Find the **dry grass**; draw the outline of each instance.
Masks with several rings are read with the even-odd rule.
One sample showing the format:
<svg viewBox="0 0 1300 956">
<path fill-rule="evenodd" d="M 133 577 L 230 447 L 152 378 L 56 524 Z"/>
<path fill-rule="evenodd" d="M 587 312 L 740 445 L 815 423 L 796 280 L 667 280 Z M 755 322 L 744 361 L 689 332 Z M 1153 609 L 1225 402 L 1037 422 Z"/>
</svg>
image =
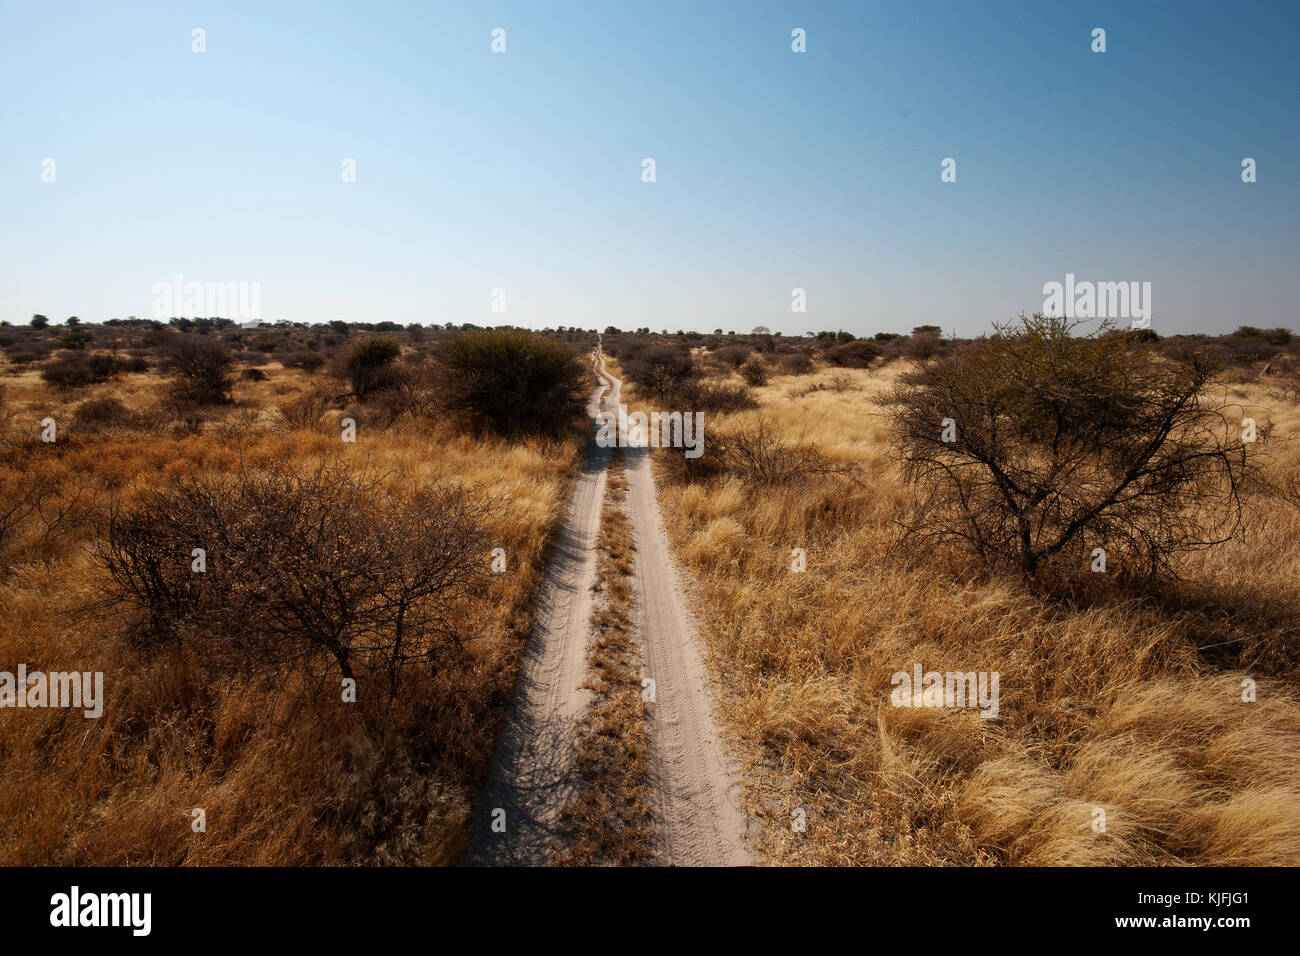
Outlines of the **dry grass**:
<svg viewBox="0 0 1300 956">
<path fill-rule="evenodd" d="M 1246 539 L 1198 555 L 1186 569 L 1186 582 L 1157 599 L 1105 590 L 1086 603 L 1064 605 L 1009 582 L 989 579 L 960 559 L 910 567 L 892 555 L 893 523 L 907 497 L 888 445 L 879 397 L 896 372 L 835 369 L 798 377 L 778 377 L 757 391 L 761 409 L 708 420 L 706 435 L 765 420 L 787 438 L 811 441 L 826 455 L 858 467 L 856 480 L 830 478 L 795 486 L 758 488 L 729 477 L 703 485 L 659 485 L 670 535 L 693 580 L 693 601 L 723 693 L 725 718 L 742 747 L 750 808 L 764 821 L 759 847 L 770 861 L 789 864 L 1300 864 L 1300 653 L 1295 582 L 1300 579 L 1300 511 L 1277 500 L 1254 500 Z M 917 664 L 934 671 L 998 671 L 1001 713 L 988 721 L 972 710 L 891 707 L 891 675 Z M 1261 424 L 1272 420 L 1279 436 L 1297 434 L 1300 410 L 1249 385 L 1237 396 Z M 1274 464 L 1279 476 L 1300 468 L 1296 447 L 1282 447 Z M 807 572 L 791 571 L 794 548 L 807 550 Z M 1258 681 L 1258 701 L 1243 702 L 1242 680 Z M 796 808 L 807 815 L 805 833 L 790 826 Z M 1105 832 L 1092 829 L 1097 808 L 1105 813 Z"/>
<path fill-rule="evenodd" d="M 587 659 L 591 677 L 584 685 L 596 695 L 581 719 L 574 764 L 578 790 L 561 814 L 561 840 L 564 846 L 556 861 L 564 865 L 636 865 L 650 860 L 656 833 L 650 799 L 650 753 L 641 683 L 641 651 L 632 624 L 634 547 L 631 524 L 627 512 L 627 479 L 619 451 L 610 467 L 597 544 L 597 578 L 593 587 L 600 597 L 592 618 L 593 642 Z"/>
<path fill-rule="evenodd" d="M 341 442 L 340 409 L 326 411 L 318 423 L 293 428 L 278 411 L 315 387 L 318 377 L 270 364 L 267 382 L 237 381 L 234 407 L 206 412 L 199 422 L 179 425 L 159 407 L 164 381 L 156 375 L 132 375 L 67 395 L 48 388 L 35 370 L 5 377 L 4 426 L 0 441 L 0 482 L 43 475 L 62 501 L 80 493 L 78 512 L 49 535 L 39 516 L 29 516 L 0 561 L 0 669 L 104 671 L 106 708 L 98 721 L 60 710 L 0 710 L 0 865 L 451 863 L 461 855 L 472 804 L 510 700 L 546 550 L 580 458 L 580 438 L 511 443 L 467 437 L 439 424 L 406 420 L 384 430 L 360 409 L 346 411 L 360 422 L 355 444 Z M 366 733 L 353 705 L 341 703 L 337 676 L 307 670 L 214 684 L 183 653 L 136 653 L 113 618 L 77 613 L 102 593 L 101 572 L 86 553 L 95 533 L 90 517 L 114 495 L 126 498 L 166 477 L 194 470 L 210 476 L 285 462 L 306 468 L 324 460 L 375 467 L 399 493 L 420 483 L 457 482 L 510 503 L 491 518 L 491 542 L 506 551 L 507 564 L 463 621 L 464 648 L 452 666 L 411 677 L 382 739 Z M 92 433 L 74 428 L 74 410 L 84 399 L 111 396 L 146 418 L 140 428 Z M 49 415 L 60 425 L 57 444 L 41 444 L 38 423 Z M 193 808 L 206 810 L 207 833 L 190 828 Z"/>
</svg>

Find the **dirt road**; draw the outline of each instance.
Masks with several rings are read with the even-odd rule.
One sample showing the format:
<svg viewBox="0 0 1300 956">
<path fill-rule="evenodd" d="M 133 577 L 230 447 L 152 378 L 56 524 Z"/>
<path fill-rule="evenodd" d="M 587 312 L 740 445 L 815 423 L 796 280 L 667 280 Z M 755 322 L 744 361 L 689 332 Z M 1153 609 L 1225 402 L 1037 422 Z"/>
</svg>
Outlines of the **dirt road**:
<svg viewBox="0 0 1300 956">
<path fill-rule="evenodd" d="M 662 861 L 669 865 L 745 865 L 752 862 L 743 841 L 747 818 L 738 808 L 741 787 L 738 770 L 729 762 L 713 713 L 713 699 L 702 647 L 672 555 L 657 499 L 648 448 L 626 450 L 630 505 L 636 554 L 635 575 L 638 599 L 635 626 L 642 645 L 646 676 L 654 682 L 655 702 L 648 705 L 650 741 L 654 767 Z M 612 384 L 608 399 L 616 411 L 621 395 L 621 381 L 608 376 Z"/>
<path fill-rule="evenodd" d="M 465 861 L 471 865 L 546 865 L 550 860 L 557 814 L 573 791 L 568 775 L 576 722 L 591 697 L 583 688 L 595 567 L 595 543 L 611 450 L 591 443 L 546 578 L 515 701 L 476 812 L 475 830 Z M 702 649 L 670 551 L 657 502 L 647 449 L 625 450 L 635 545 L 636 627 L 645 662 L 645 676 L 653 681 L 654 699 L 648 706 L 659 836 L 657 862 L 667 865 L 739 865 L 751 862 L 744 845 L 745 816 L 735 807 L 740 782 L 726 757 L 717 728 Z M 617 414 L 622 382 L 609 374 L 598 346 L 594 368 L 602 380 L 587 407 L 592 421 L 601 409 Z"/>
</svg>

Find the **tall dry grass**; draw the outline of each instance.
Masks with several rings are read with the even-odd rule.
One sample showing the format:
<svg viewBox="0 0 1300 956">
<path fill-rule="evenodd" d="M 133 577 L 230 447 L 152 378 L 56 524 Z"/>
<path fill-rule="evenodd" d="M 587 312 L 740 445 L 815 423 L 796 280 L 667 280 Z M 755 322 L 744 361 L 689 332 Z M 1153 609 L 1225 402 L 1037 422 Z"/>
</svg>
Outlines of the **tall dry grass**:
<svg viewBox="0 0 1300 956">
<path fill-rule="evenodd" d="M 760 409 L 708 419 L 706 436 L 765 420 L 790 440 L 803 439 L 841 462 L 857 465 L 857 475 L 761 489 L 730 477 L 692 486 L 660 483 L 661 501 L 674 546 L 685 565 L 730 732 L 741 744 L 750 809 L 763 821 L 758 847 L 770 861 L 789 864 L 1127 864 L 1300 864 L 1300 600 L 1300 511 L 1278 500 L 1253 499 L 1246 537 L 1192 558 L 1183 583 L 1155 596 L 1107 590 L 1067 603 L 1032 592 L 1019 583 L 989 578 L 959 557 L 911 567 L 892 547 L 895 519 L 908 499 L 890 450 L 879 398 L 896 371 L 838 370 L 775 379 L 757 390 Z M 983 720 L 975 710 L 891 707 L 891 675 L 916 663 L 928 671 L 999 671 L 1000 715 Z M 1271 420 L 1279 437 L 1298 433 L 1300 409 L 1247 385 L 1237 396 L 1261 424 Z M 1290 445 L 1277 451 L 1275 477 L 1300 467 L 1300 450 Z M 795 548 L 807 551 L 807 571 L 791 571 Z M 1245 678 L 1257 681 L 1257 701 L 1242 701 Z M 803 833 L 792 826 L 799 809 L 807 823 Z"/>
<path fill-rule="evenodd" d="M 34 371 L 5 376 L 4 428 L 0 440 L 0 482 L 43 475 L 56 501 L 77 500 L 69 520 L 49 534 L 39 514 L 28 517 L 0 558 L 0 669 L 104 671 L 104 717 L 87 720 L 78 711 L 4 709 L 0 717 L 0 865 L 452 863 L 468 837 L 468 816 L 511 697 L 549 536 L 559 519 L 580 451 L 578 439 L 506 442 L 467 437 L 436 423 L 409 421 L 384 429 L 356 409 L 359 425 L 356 443 L 342 443 L 339 408 L 289 424 L 279 410 L 313 389 L 318 379 L 271 364 L 265 381 L 236 383 L 234 407 L 205 412 L 197 422 L 178 422 L 160 407 L 165 383 L 156 375 L 133 375 L 67 394 L 51 390 Z M 132 650 L 119 617 L 85 611 L 103 594 L 103 574 L 90 557 L 95 514 L 113 495 L 123 499 L 170 476 L 195 471 L 211 476 L 285 463 L 308 469 L 325 460 L 375 468 L 398 493 L 424 483 L 455 482 L 510 503 L 489 518 L 491 543 L 506 550 L 507 564 L 460 625 L 465 644 L 453 667 L 410 676 L 382 737 L 366 732 L 354 705 L 342 702 L 337 674 L 312 668 L 213 682 L 188 652 Z M 131 427 L 100 430 L 77 427 L 75 409 L 84 400 L 111 396 L 140 416 Z M 59 442 L 41 444 L 38 423 L 49 415 L 59 424 Z M 206 832 L 193 832 L 193 809 L 206 812 Z"/>
</svg>

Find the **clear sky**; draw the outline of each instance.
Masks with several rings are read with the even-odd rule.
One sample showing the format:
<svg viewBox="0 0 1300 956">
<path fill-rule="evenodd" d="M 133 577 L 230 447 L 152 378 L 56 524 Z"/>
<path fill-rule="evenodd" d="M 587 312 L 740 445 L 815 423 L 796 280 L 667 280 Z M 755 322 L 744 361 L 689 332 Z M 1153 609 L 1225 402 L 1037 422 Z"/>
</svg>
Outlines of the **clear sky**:
<svg viewBox="0 0 1300 956">
<path fill-rule="evenodd" d="M 1046 281 L 1150 281 L 1157 332 L 1228 331 L 1240 324 L 1299 327 L 1296 290 L 1300 248 L 1300 2 L 1150 2 L 632 3 L 153 2 L 5 2 L 0 2 L 0 319 L 150 316 L 157 281 L 260 282 L 263 319 L 427 322 L 633 328 L 903 331 L 926 322 L 967 335 L 1041 305 Z M 1241 182 L 1242 158 L 1256 159 L 1258 182 Z M 791 312 L 792 288 L 806 289 L 807 313 Z M 939 181 L 943 158 L 956 159 L 957 182 Z M 1093 27 L 1106 29 L 1107 52 L 1091 52 Z M 506 314 L 489 310 L 494 288 L 506 290 Z M 792 29 L 806 30 L 806 53 L 791 52 Z M 191 52 L 193 28 L 206 30 L 206 53 Z M 492 29 L 506 30 L 506 53 L 492 53 Z M 356 183 L 341 180 L 343 159 L 356 160 Z M 656 182 L 641 182 L 645 157 L 656 160 Z M 55 182 L 42 182 L 44 159 L 55 159 Z"/>
</svg>

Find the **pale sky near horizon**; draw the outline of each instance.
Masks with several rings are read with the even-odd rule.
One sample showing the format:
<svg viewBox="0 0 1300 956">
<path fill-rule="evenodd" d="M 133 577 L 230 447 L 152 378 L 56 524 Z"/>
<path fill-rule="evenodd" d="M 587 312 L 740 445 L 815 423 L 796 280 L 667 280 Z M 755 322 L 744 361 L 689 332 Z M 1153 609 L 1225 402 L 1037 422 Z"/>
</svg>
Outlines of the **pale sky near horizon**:
<svg viewBox="0 0 1300 956">
<path fill-rule="evenodd" d="M 1043 305 L 1043 283 L 1065 279 L 1151 282 L 1154 330 L 1224 332 L 1243 324 L 1299 328 L 1293 286 L 1300 253 L 1297 110 L 1300 3 L 712 3 L 24 3 L 0 1 L 0 204 L 7 224 L 0 242 L 0 319 L 150 317 L 158 281 L 259 282 L 263 320 L 431 322 L 670 329 L 906 331 L 925 322 L 968 336 Z M 1256 160 L 1257 182 L 1241 182 L 1242 158 Z M 1106 29 L 1106 53 L 1091 52 L 1093 27 Z M 956 159 L 957 182 L 940 182 L 944 158 Z M 793 288 L 806 289 L 807 312 L 791 312 Z M 492 290 L 505 289 L 507 312 L 491 312 Z M 806 30 L 806 53 L 791 51 L 793 28 Z M 492 31 L 506 30 L 506 53 L 492 53 Z M 656 182 L 641 181 L 645 157 L 655 159 Z M 194 28 L 205 30 L 206 53 L 192 52 Z M 356 183 L 340 176 L 346 158 L 356 161 Z M 55 181 L 42 181 L 43 160 L 54 159 Z"/>
</svg>

